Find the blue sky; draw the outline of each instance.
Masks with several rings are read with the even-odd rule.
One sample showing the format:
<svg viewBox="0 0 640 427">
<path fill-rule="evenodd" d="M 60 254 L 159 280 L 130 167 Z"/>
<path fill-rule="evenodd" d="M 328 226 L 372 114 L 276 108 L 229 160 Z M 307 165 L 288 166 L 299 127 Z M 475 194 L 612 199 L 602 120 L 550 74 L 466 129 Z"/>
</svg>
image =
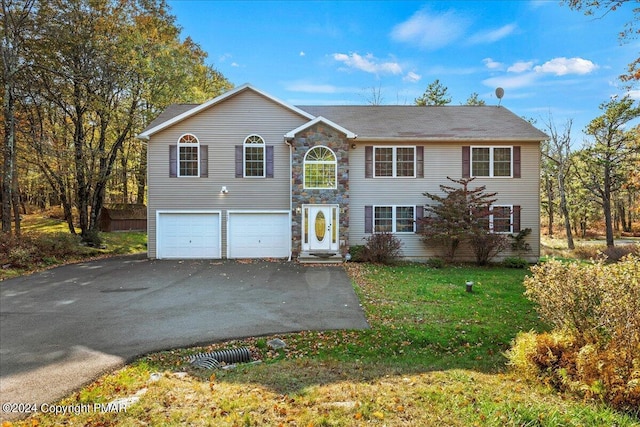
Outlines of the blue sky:
<svg viewBox="0 0 640 427">
<path fill-rule="evenodd" d="M 521 116 L 537 120 L 537 126 L 543 130 L 550 114 L 559 130 L 570 117 L 574 122 L 574 144 L 581 145 L 584 137 L 581 131 L 590 120 L 600 115 L 599 105 L 614 95 L 622 96 L 628 93 L 640 100 L 640 90 L 627 90 L 617 78 L 640 53 L 640 39 L 622 45 L 617 36 L 632 15 L 630 5 L 601 17 L 588 17 L 553 0 L 439 1 L 220 1 L 168 0 L 184 37 L 189 36 L 209 54 L 208 62 L 221 72 L 235 85 L 249 83 L 270 94 L 294 105 L 315 104 L 368 104 L 373 97 L 374 90 L 380 94 L 383 104 L 412 104 L 436 78 L 447 87 L 455 105 L 463 104 L 474 91 L 489 105 L 498 104 L 494 89 L 501 86 L 505 92 L 501 104 Z"/>
</svg>

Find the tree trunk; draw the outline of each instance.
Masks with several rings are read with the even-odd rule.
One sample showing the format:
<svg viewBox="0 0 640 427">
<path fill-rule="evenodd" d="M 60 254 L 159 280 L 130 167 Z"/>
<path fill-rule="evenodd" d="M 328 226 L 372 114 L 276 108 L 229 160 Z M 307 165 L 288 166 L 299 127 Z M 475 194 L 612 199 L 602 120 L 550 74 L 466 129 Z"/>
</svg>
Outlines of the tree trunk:
<svg viewBox="0 0 640 427">
<path fill-rule="evenodd" d="M 136 202 L 138 204 L 144 204 L 144 200 L 146 184 L 147 147 L 146 143 L 142 142 L 140 158 L 140 165 L 137 173 L 136 174 L 137 187 Z"/>
<path fill-rule="evenodd" d="M 570 220 L 568 207 L 566 199 L 565 178 L 564 172 L 559 167 L 558 178 L 558 183 L 560 195 L 560 205 L 561 211 L 564 217 L 564 221 L 565 229 L 567 237 L 567 243 L 568 249 L 575 249 L 572 233 Z"/>
<path fill-rule="evenodd" d="M 74 149 L 76 192 L 76 200 L 78 211 L 80 228 L 83 239 L 88 237 L 89 225 L 88 209 L 89 205 L 89 191 L 87 179 L 85 172 L 86 165 L 86 161 L 84 153 L 84 115 L 83 108 L 77 103 L 75 109 L 76 114 L 74 126 L 75 126 L 73 139 Z M 76 100 L 80 99 L 79 89 L 76 88 Z"/>
<path fill-rule="evenodd" d="M 554 227 L 554 216 L 553 201 L 554 197 L 553 190 L 553 184 L 550 178 L 547 176 L 545 184 L 547 196 L 547 200 L 548 206 L 547 210 L 548 218 L 548 236 L 553 238 L 554 233 L 553 229 Z"/>
<path fill-rule="evenodd" d="M 629 208 L 627 211 L 627 216 L 628 214 L 627 221 L 627 229 L 623 230 L 626 232 L 632 232 L 633 230 L 633 218 L 632 214 L 633 210 L 631 207 L 633 206 L 633 199 L 630 191 L 628 194 L 628 204 Z"/>
<path fill-rule="evenodd" d="M 15 100 L 11 80 L 5 70 L 5 75 L 7 75 L 7 79 L 4 86 L 4 101 L 3 105 L 4 123 L 4 158 L 2 176 L 2 233 L 11 233 L 11 219 L 12 193 L 15 153 Z M 5 63 L 4 68 L 8 67 L 6 55 L 3 50 L 3 59 Z"/>
<path fill-rule="evenodd" d="M 15 235 L 19 237 L 21 233 L 21 216 L 20 209 L 21 205 L 20 200 L 21 199 L 20 194 L 18 187 L 18 181 L 17 170 L 15 170 L 13 175 L 12 192 L 12 200 L 14 223 L 14 229 Z M 13 163 L 15 166 L 15 158 Z"/>
<path fill-rule="evenodd" d="M 613 228 L 611 200 L 611 171 L 609 165 L 605 165 L 604 170 L 603 207 L 605 220 L 606 236 L 606 241 L 607 247 L 614 247 L 614 237 Z"/>
<path fill-rule="evenodd" d="M 124 144 L 120 150 L 121 177 L 122 189 L 122 203 L 129 203 L 128 184 L 127 186 L 128 181 L 127 156 L 126 158 Z"/>
</svg>

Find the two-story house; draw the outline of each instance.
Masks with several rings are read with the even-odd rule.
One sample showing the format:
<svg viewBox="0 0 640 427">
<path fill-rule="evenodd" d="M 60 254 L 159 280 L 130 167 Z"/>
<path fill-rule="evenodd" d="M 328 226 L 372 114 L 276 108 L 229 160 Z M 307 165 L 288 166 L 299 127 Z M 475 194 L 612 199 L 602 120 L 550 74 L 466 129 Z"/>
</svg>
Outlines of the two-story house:
<svg viewBox="0 0 640 427">
<path fill-rule="evenodd" d="M 362 245 L 366 236 L 380 231 L 393 232 L 403 243 L 403 254 L 407 259 L 424 260 L 441 254 L 439 248 L 429 247 L 416 232 L 416 224 L 429 200 L 422 193 L 439 191 L 439 185 L 451 183 L 445 178 L 476 177 L 473 186 L 486 185 L 488 191 L 498 193 L 498 200 L 492 208 L 489 224 L 493 232 L 515 233 L 524 228 L 532 228 L 528 241 L 532 249 L 524 256 L 534 262 L 540 255 L 540 206 L 539 201 L 540 143 L 548 136 L 501 106 L 293 106 L 249 85 L 243 85 L 200 105 L 172 105 L 137 136 L 148 143 L 148 257 L 155 258 L 289 258 L 338 257 L 346 253 L 350 245 Z M 462 251 L 462 259 L 473 259 L 471 253 Z"/>
</svg>

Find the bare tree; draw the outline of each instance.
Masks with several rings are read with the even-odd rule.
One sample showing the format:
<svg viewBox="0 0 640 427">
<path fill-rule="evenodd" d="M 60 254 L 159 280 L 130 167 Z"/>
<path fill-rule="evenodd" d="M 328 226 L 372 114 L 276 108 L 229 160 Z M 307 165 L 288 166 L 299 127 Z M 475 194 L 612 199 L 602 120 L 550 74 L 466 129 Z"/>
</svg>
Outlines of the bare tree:
<svg viewBox="0 0 640 427">
<path fill-rule="evenodd" d="M 550 113 L 549 119 L 546 125 L 550 138 L 547 145 L 548 149 L 543 153 L 548 161 L 550 161 L 554 166 L 560 200 L 560 209 L 564 219 L 564 224 L 567 237 L 567 245 L 570 250 L 575 248 L 572 235 L 571 224 L 566 193 L 566 180 L 572 166 L 571 159 L 571 137 L 572 119 L 568 119 L 562 132 L 558 132 Z"/>
<path fill-rule="evenodd" d="M 368 89 L 369 93 L 366 99 L 367 104 L 376 106 L 378 105 L 382 105 L 384 100 L 382 93 L 381 86 L 380 84 L 378 87 L 372 87 Z"/>
</svg>

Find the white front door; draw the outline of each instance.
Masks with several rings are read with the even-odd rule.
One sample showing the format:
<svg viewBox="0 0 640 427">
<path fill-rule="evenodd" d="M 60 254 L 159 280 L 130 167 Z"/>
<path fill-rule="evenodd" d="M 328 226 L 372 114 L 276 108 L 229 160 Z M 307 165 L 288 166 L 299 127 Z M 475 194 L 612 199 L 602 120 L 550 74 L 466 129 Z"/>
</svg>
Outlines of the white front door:
<svg viewBox="0 0 640 427">
<path fill-rule="evenodd" d="M 333 205 L 306 205 L 305 208 L 305 234 L 309 251 L 325 251 L 338 250 L 338 213 L 337 206 Z"/>
</svg>

